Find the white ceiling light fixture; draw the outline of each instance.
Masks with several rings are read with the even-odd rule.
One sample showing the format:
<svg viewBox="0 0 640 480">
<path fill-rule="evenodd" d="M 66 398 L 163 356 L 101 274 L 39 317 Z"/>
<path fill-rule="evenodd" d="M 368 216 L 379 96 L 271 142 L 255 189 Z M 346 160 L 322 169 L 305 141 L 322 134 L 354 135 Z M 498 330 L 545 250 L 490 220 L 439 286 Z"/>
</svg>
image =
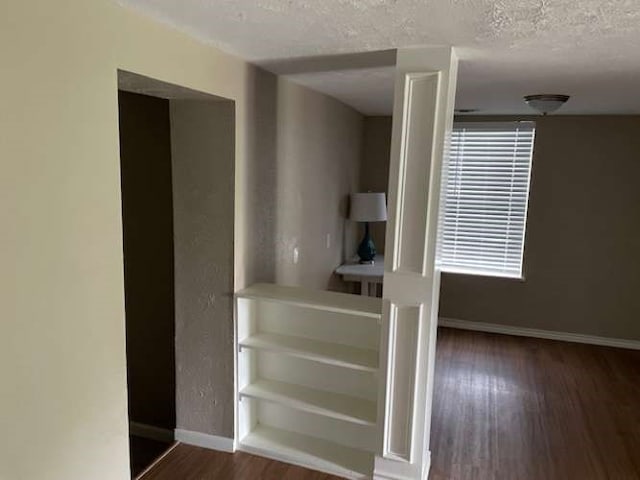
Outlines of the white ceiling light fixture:
<svg viewBox="0 0 640 480">
<path fill-rule="evenodd" d="M 537 94 L 535 95 L 528 95 L 524 97 L 525 102 L 532 108 L 544 115 L 551 113 L 559 109 L 571 97 L 567 95 L 553 94 Z"/>
</svg>

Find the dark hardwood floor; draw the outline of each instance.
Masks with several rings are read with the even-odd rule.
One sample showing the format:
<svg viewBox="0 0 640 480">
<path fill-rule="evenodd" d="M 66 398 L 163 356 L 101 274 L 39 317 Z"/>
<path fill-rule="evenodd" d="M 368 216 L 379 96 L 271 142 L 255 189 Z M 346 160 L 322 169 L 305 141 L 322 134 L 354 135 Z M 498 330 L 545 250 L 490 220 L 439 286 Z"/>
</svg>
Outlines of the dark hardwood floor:
<svg viewBox="0 0 640 480">
<path fill-rule="evenodd" d="M 172 442 L 162 442 L 131 435 L 130 438 L 130 465 L 132 478 L 136 478 L 148 467 L 171 447 Z"/>
<path fill-rule="evenodd" d="M 143 480 L 342 480 L 337 477 L 272 460 L 240 452 L 229 454 L 181 444 L 176 447 L 155 466 L 140 479 Z"/>
<path fill-rule="evenodd" d="M 446 329 L 441 329 L 439 333 L 431 442 L 432 458 L 431 480 L 625 480 L 640 479 L 640 352 L 560 342 Z M 243 453 L 227 454 L 179 444 L 145 476 L 142 480 L 338 480 L 334 477 Z"/>
<path fill-rule="evenodd" d="M 431 480 L 457 479 L 462 480 L 597 480 L 601 479 L 622 480 L 640 479 L 640 351 L 634 351 L 535 339 L 446 329 L 441 329 L 439 333 L 431 441 L 432 459 Z"/>
</svg>

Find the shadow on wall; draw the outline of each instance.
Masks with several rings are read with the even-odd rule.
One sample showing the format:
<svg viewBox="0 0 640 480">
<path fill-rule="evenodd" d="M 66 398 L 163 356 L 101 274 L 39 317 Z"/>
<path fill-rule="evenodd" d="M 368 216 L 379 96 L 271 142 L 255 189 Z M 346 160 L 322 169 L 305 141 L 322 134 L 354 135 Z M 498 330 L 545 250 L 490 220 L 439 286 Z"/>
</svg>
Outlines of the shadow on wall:
<svg viewBox="0 0 640 480">
<path fill-rule="evenodd" d="M 175 426 L 174 279 L 173 208 L 172 191 L 169 100 L 119 90 L 119 114 L 123 231 L 127 357 L 129 421 L 174 431 Z"/>
</svg>

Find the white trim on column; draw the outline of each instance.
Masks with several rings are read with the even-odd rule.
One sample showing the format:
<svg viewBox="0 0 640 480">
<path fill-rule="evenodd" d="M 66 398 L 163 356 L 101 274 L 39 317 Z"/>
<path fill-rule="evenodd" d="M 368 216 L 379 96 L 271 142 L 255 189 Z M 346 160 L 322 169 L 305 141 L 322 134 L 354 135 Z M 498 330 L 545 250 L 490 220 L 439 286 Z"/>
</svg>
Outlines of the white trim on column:
<svg viewBox="0 0 640 480">
<path fill-rule="evenodd" d="M 428 480 L 431 464 L 431 452 L 430 450 L 425 452 L 425 455 L 423 461 L 423 468 L 422 473 L 421 480 Z"/>
<path fill-rule="evenodd" d="M 235 451 L 234 443 L 234 439 L 232 438 L 223 437 L 179 429 L 175 429 L 175 439 L 179 442 L 218 451 L 229 452 L 231 453 Z"/>
<path fill-rule="evenodd" d="M 131 435 L 148 439 L 164 442 L 172 442 L 174 439 L 174 434 L 172 430 L 138 422 L 130 421 L 129 426 L 129 432 Z"/>
<path fill-rule="evenodd" d="M 596 336 L 573 333 L 530 328 L 455 319 L 451 318 L 439 317 L 439 326 L 465 330 L 480 331 L 484 332 L 546 339 L 611 347 L 640 350 L 640 341 Z"/>
<path fill-rule="evenodd" d="M 405 476 L 389 476 L 379 472 L 374 474 L 373 479 L 374 480 L 413 480 L 413 477 Z M 426 476 L 425 479 L 426 480 Z"/>
<path fill-rule="evenodd" d="M 377 480 L 421 480 L 428 469 L 428 454 L 434 370 L 440 271 L 435 268 L 435 252 L 442 160 L 448 133 L 452 126 L 457 60 L 452 47 L 423 47 L 397 50 L 393 121 L 389 173 L 389 198 L 386 247 L 389 254 L 385 260 L 380 360 L 379 422 L 382 432 L 381 448 L 375 458 L 373 478 Z"/>
</svg>

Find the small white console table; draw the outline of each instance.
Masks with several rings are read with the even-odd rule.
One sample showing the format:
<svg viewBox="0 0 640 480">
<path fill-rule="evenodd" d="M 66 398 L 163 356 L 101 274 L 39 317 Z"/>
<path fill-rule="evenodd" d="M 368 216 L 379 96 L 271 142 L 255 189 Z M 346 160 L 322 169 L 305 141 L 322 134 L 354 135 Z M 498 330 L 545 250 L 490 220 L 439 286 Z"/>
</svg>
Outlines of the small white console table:
<svg viewBox="0 0 640 480">
<path fill-rule="evenodd" d="M 377 285 L 382 284 L 384 272 L 384 255 L 376 255 L 373 264 L 359 264 L 357 258 L 339 266 L 335 271 L 336 274 L 341 275 L 344 281 L 353 282 L 359 282 L 361 285 L 361 295 L 366 296 L 376 296 Z"/>
</svg>

